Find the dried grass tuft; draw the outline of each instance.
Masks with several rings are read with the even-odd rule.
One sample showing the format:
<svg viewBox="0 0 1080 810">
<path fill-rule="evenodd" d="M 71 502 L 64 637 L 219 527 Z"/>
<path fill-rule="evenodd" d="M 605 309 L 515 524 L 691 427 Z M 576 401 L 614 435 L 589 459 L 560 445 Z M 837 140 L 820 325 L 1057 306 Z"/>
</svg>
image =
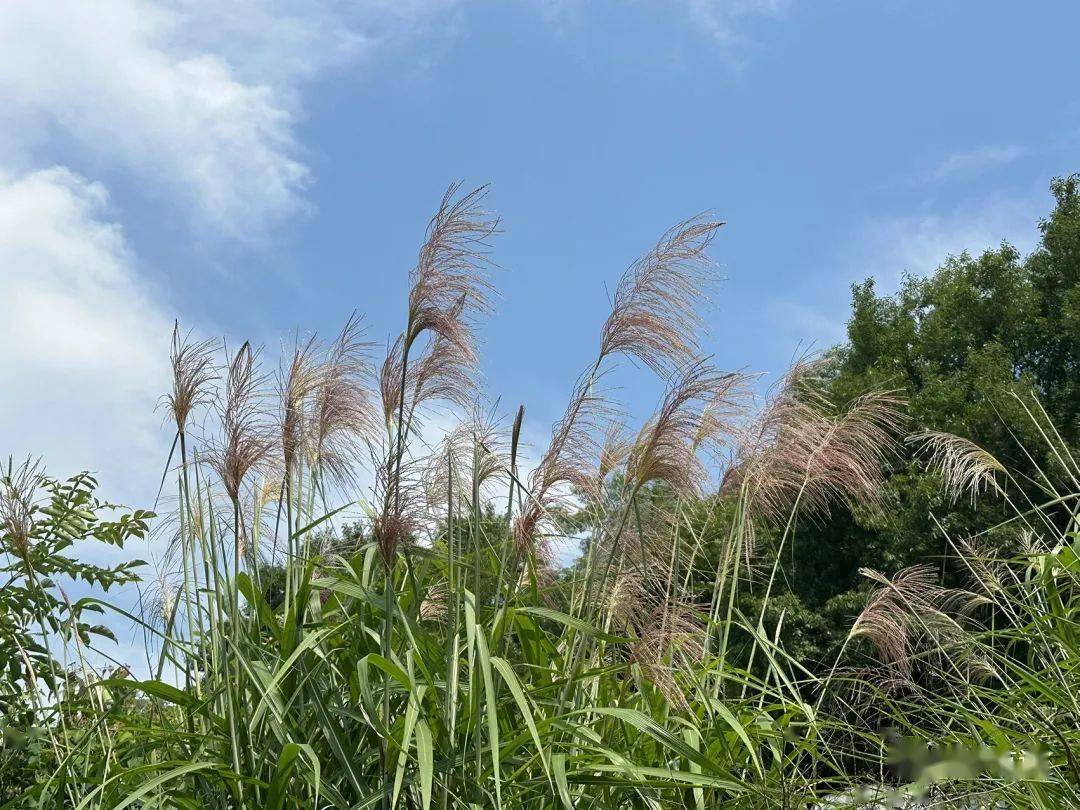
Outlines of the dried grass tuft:
<svg viewBox="0 0 1080 810">
<path fill-rule="evenodd" d="M 319 370 L 316 356 L 317 348 L 314 335 L 307 340 L 294 346 L 287 367 L 282 369 L 278 378 L 280 443 L 286 476 L 291 476 L 302 457 L 306 437 L 307 417 L 306 409 L 319 381 Z"/>
<path fill-rule="evenodd" d="M 991 492 L 998 494 L 1002 492 L 995 476 L 1005 473 L 1005 468 L 994 456 L 970 440 L 944 432 L 928 431 L 910 436 L 907 441 L 918 447 L 918 452 L 929 457 L 928 467 L 943 478 L 946 489 L 954 504 L 966 494 L 973 507 L 982 493 Z"/>
<path fill-rule="evenodd" d="M 209 341 L 191 342 L 190 332 L 181 337 L 178 320 L 174 325 L 170 356 L 172 375 L 172 391 L 162 397 L 162 403 L 166 406 L 179 434 L 185 434 L 191 415 L 195 409 L 210 403 L 213 384 L 218 375 L 213 362 L 214 341 Z"/>
<path fill-rule="evenodd" d="M 484 271 L 490 265 L 487 240 L 498 231 L 498 220 L 488 216 L 481 206 L 488 189 L 485 185 L 459 197 L 461 185 L 457 183 L 448 188 L 435 215 L 430 220 L 417 263 L 410 275 L 409 318 L 410 329 L 405 337 L 406 345 L 411 345 L 422 332 L 430 330 L 470 352 L 472 344 L 468 315 L 473 312 L 482 313 L 488 310 L 492 287 Z"/>
<path fill-rule="evenodd" d="M 751 515 L 772 522 L 780 522 L 797 510 L 808 515 L 821 515 L 835 502 L 849 509 L 880 513 L 883 507 L 885 464 L 896 455 L 899 446 L 895 436 L 904 423 L 904 400 L 894 391 L 876 390 L 863 394 L 843 408 L 824 397 L 817 379 L 824 367 L 821 361 L 801 360 L 791 368 L 757 420 L 745 434 L 736 454 L 735 468 L 726 485 L 743 487 Z"/>
<path fill-rule="evenodd" d="M 372 367 L 368 354 L 370 344 L 362 340 L 362 321 L 353 313 L 330 347 L 318 371 L 311 412 L 308 421 L 308 450 L 312 465 L 331 481 L 339 485 L 354 483 L 356 470 L 362 461 L 362 448 L 375 434 L 377 423 L 370 385 Z"/>
<path fill-rule="evenodd" d="M 892 687 L 914 685 L 913 664 L 919 644 L 929 645 L 950 662 L 950 668 L 958 672 L 964 667 L 965 675 L 973 679 L 986 677 L 987 663 L 971 653 L 970 637 L 955 617 L 963 617 L 985 600 L 969 592 L 938 585 L 938 574 L 932 566 L 923 564 L 903 569 L 891 579 L 871 569 L 860 569 L 860 573 L 878 585 L 854 623 L 849 635 L 869 639 L 876 651 Z"/>
<path fill-rule="evenodd" d="M 697 606 L 686 600 L 671 597 L 665 592 L 663 576 L 657 576 L 655 571 L 628 566 L 616 576 L 606 596 L 605 605 L 614 627 L 633 636 L 635 640 L 630 647 L 630 660 L 638 664 L 646 678 L 650 680 L 669 702 L 681 708 L 688 707 L 687 697 L 677 678 L 680 671 L 689 674 L 694 663 L 700 662 L 703 652 L 704 629 L 701 614 Z"/>
<path fill-rule="evenodd" d="M 447 582 L 443 581 L 432 584 L 429 588 L 419 608 L 419 617 L 421 621 L 445 622 L 449 614 L 450 590 Z"/>
<path fill-rule="evenodd" d="M 594 372 L 584 375 L 578 380 L 563 417 L 555 424 L 548 447 L 529 477 L 524 508 L 515 521 L 514 532 L 519 548 L 533 551 L 546 541 L 544 527 L 550 525 L 552 514 L 568 501 L 574 491 L 594 491 L 596 460 L 601 456 L 601 447 L 597 437 L 613 419 L 612 407 L 597 390 L 598 375 Z"/>
<path fill-rule="evenodd" d="M 225 383 L 224 393 L 218 404 L 221 433 L 220 439 L 211 443 L 209 459 L 231 501 L 237 503 L 243 482 L 249 473 L 267 462 L 270 458 L 274 444 L 267 417 L 263 387 L 265 380 L 258 370 L 256 353 L 246 341 L 230 363 Z"/>
<path fill-rule="evenodd" d="M 604 325 L 601 338 L 601 356 L 622 352 L 640 361 L 660 376 L 666 378 L 695 359 L 698 351 L 697 333 L 703 325 L 698 308 L 711 279 L 711 264 L 705 252 L 722 223 L 698 216 L 676 225 L 664 234 L 655 247 L 633 264 L 622 277 L 613 297 L 612 311 Z"/>
<path fill-rule="evenodd" d="M 677 380 L 670 386 L 658 412 L 643 426 L 630 452 L 627 467 L 627 480 L 630 491 L 637 491 L 650 482 L 664 482 L 677 492 L 691 496 L 699 494 L 708 472 L 698 453 L 701 441 L 710 441 L 731 430 L 730 424 L 721 421 L 722 407 L 735 403 L 745 386 L 745 378 L 738 374 L 718 372 L 704 361 L 696 361 L 681 371 Z"/>
<path fill-rule="evenodd" d="M 40 462 L 28 458 L 16 468 L 9 457 L 6 473 L 0 476 L 0 526 L 7 535 L 11 548 L 24 560 L 29 550 L 34 526 L 34 496 L 41 482 L 42 470 Z"/>
</svg>

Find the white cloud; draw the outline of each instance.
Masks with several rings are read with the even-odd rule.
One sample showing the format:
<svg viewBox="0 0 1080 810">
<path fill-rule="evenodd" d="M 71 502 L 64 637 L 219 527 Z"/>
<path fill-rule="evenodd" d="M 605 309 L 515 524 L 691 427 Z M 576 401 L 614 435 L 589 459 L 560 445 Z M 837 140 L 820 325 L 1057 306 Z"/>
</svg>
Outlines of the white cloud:
<svg viewBox="0 0 1080 810">
<path fill-rule="evenodd" d="M 160 416 L 153 413 L 157 397 L 168 381 L 168 342 L 171 320 L 153 293 L 139 281 L 133 256 L 118 225 L 103 220 L 108 201 L 105 189 L 59 167 L 14 177 L 0 173 L 0 391 L 0 435 L 5 439 L 0 454 L 42 456 L 51 474 L 65 476 L 87 468 L 101 472 L 106 493 L 111 499 L 147 498 L 147 475 L 165 463 Z"/>
<path fill-rule="evenodd" d="M 104 0 L 92 4 L 62 0 L 52 3 L 0 3 L 0 235 L 0 434 L 6 441 L 0 453 L 41 455 L 57 475 L 89 467 L 104 474 L 108 496 L 143 503 L 167 452 L 154 406 L 166 382 L 170 316 L 146 282 L 122 229 L 109 209 L 105 185 L 85 179 L 118 169 L 149 197 L 170 197 L 202 224 L 235 236 L 254 237 L 274 221 L 304 206 L 303 191 L 310 178 L 295 138 L 300 85 L 330 67 L 348 62 L 413 31 L 458 0 L 314 0 L 300 5 L 277 0 L 243 0 L 225 4 L 196 0 Z"/>
<path fill-rule="evenodd" d="M 1037 221 L 1047 212 L 1050 202 L 1045 193 L 1033 189 L 1026 192 L 998 193 L 968 199 L 948 208 L 927 201 L 921 213 L 870 218 L 852 227 L 857 235 L 834 260 L 840 272 L 814 274 L 819 281 L 806 290 L 809 300 L 796 301 L 779 297 L 769 304 L 769 314 L 778 334 L 817 349 L 825 349 L 845 339 L 850 300 L 847 286 L 872 276 L 877 281 L 879 294 L 895 292 L 904 273 L 928 277 L 950 257 L 966 252 L 975 257 L 1006 242 L 1025 254 L 1033 250 L 1038 241 Z"/>
<path fill-rule="evenodd" d="M 173 6 L 181 11 L 180 23 L 173 32 L 174 47 L 190 51 L 210 52 L 227 62 L 242 81 L 272 85 L 280 91 L 295 86 L 297 82 L 313 79 L 326 69 L 345 64 L 366 52 L 377 44 L 377 36 L 356 29 L 347 12 L 349 4 L 327 0 L 309 0 L 303 3 L 284 2 L 280 0 L 233 0 L 227 3 L 215 3 L 204 0 L 180 0 Z M 363 2 L 354 6 L 365 7 Z"/>
<path fill-rule="evenodd" d="M 788 4 L 787 0 L 685 0 L 692 20 L 721 45 L 726 46 L 742 46 L 747 43 L 739 29 L 749 17 L 779 17 L 786 11 Z"/>
<path fill-rule="evenodd" d="M 969 151 L 950 155 L 938 164 L 929 174 L 928 180 L 942 181 L 960 177 L 968 177 L 980 174 L 996 167 L 1010 164 L 1029 154 L 1030 150 L 1026 147 L 1017 145 L 1008 145 L 1004 146 L 985 146 Z"/>
<path fill-rule="evenodd" d="M 454 0 L 364 0 L 354 3 L 319 0 L 296 5 L 277 0 L 242 0 L 232 3 L 185 0 L 172 4 L 148 0 L 61 1 L 48 3 L 0 3 L 0 164 L 33 167 L 56 161 L 98 177 L 101 168 L 122 170 L 150 195 L 180 199 L 200 224 L 235 236 L 258 236 L 272 223 L 305 207 L 304 192 L 312 178 L 295 135 L 301 114 L 299 87 L 330 67 L 346 64 L 424 27 L 424 23 L 456 4 Z"/>
<path fill-rule="evenodd" d="M 147 188 L 179 195 L 194 207 L 198 219 L 234 234 L 244 234 L 298 208 L 309 170 L 299 161 L 293 133 L 295 114 L 286 106 L 280 91 L 269 85 L 239 80 L 229 62 L 213 53 L 179 45 L 188 20 L 147 0 L 109 0 L 97 3 L 0 4 L 0 95 L 4 128 L 21 141 L 0 151 L 27 163 L 59 144 L 66 164 L 74 163 L 65 146 L 74 146 L 77 159 L 94 167 L 120 165 Z M 25 132 L 38 136 L 27 143 Z"/>
<path fill-rule="evenodd" d="M 306 0 L 300 4 L 289 0 L 234 0 L 228 3 L 216 3 L 205 0 L 180 0 L 177 6 L 184 14 L 184 24 L 174 39 L 191 49 L 213 52 L 228 62 L 243 81 L 269 84 L 283 92 L 328 70 L 370 58 L 404 44 L 413 44 L 419 38 L 458 30 L 449 20 L 466 0 Z"/>
<path fill-rule="evenodd" d="M 455 36 L 460 29 L 457 13 L 469 4 L 464 0 L 239 0 L 223 3 L 210 0 L 97 0 L 57 0 L 47 3 L 0 3 L 0 166 L 34 168 L 60 162 L 90 177 L 102 177 L 102 170 L 118 170 L 146 195 L 182 201 L 182 210 L 200 224 L 237 237 L 257 237 L 275 223 L 306 208 L 305 191 L 313 180 L 297 137 L 303 85 L 333 68 L 357 63 L 420 38 Z M 682 0 L 684 13 L 719 42 L 739 50 L 745 43 L 739 30 L 749 18 L 780 15 L 786 0 Z M 577 9 L 579 0 L 528 0 L 550 24 Z"/>
<path fill-rule="evenodd" d="M 154 406 L 167 378 L 167 343 L 172 319 L 144 278 L 101 184 L 84 178 L 118 169 L 152 197 L 170 197 L 202 224 L 232 235 L 255 237 L 272 222 L 304 206 L 302 193 L 310 178 L 295 139 L 299 84 L 405 32 L 418 30 L 430 16 L 453 5 L 456 0 L 366 0 L 356 3 L 316 0 L 300 5 L 277 0 L 243 0 L 228 4 L 188 0 L 169 5 L 151 0 L 103 0 L 95 3 L 0 3 L 0 229 L 0 435 L 6 439 L 0 453 L 42 455 L 56 475 L 96 468 L 111 484 L 108 496 L 143 502 L 167 451 Z"/>
<path fill-rule="evenodd" d="M 1036 245 L 1038 234 L 1036 224 L 1047 208 L 1045 194 L 1030 193 L 1017 195 L 993 194 L 966 201 L 946 211 L 930 211 L 920 214 L 874 220 L 865 226 L 864 237 L 856 247 L 854 259 L 862 277 L 873 275 L 883 279 L 896 279 L 905 271 L 923 275 L 931 273 L 951 255 L 958 255 L 965 251 L 975 256 L 1006 241 L 1026 253 Z"/>
</svg>

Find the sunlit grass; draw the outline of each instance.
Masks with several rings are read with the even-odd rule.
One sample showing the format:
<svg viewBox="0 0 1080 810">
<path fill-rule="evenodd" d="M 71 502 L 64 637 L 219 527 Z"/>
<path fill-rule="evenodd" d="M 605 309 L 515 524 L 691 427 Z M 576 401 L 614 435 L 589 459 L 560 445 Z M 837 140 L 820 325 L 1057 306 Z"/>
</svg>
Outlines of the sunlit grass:
<svg viewBox="0 0 1080 810">
<path fill-rule="evenodd" d="M 841 404 L 822 395 L 820 361 L 799 362 L 762 402 L 754 403 L 745 376 L 716 369 L 699 353 L 697 304 L 709 278 L 705 251 L 720 225 L 699 217 L 675 227 L 622 277 L 592 359 L 574 385 L 565 412 L 534 462 L 521 451 L 522 408 L 510 420 L 485 402 L 477 380 L 476 325 L 491 303 L 488 248 L 498 224 L 481 211 L 482 189 L 462 196 L 452 187 L 432 221 L 413 271 L 403 327 L 381 364 L 371 361 L 356 318 L 333 341 L 300 340 L 270 374 L 248 343 L 222 360 L 213 344 L 173 337 L 174 388 L 163 397 L 177 432 L 162 484 L 169 551 L 140 618 L 156 660 L 149 679 L 93 671 L 81 653 L 91 640 L 57 597 L 21 620 L 42 647 L 16 656 L 27 668 L 0 680 L 5 696 L 30 695 L 27 711 L 6 710 L 3 761 L 32 772 L 0 774 L 15 806 L 136 807 L 795 807 L 913 795 L 1043 807 L 1075 805 L 1078 787 L 1076 580 L 1080 570 L 1076 512 L 1080 469 L 1035 404 L 1025 404 L 1066 474 L 1044 475 L 1045 500 L 1028 504 L 1006 468 L 967 441 L 939 434 L 919 436 L 948 493 L 1007 499 L 1015 517 L 975 538 L 948 538 L 970 576 L 967 588 L 945 587 L 933 568 L 867 574 L 875 588 L 832 667 L 822 670 L 788 656 L 765 612 L 801 521 L 824 518 L 831 508 L 882 512 L 884 471 L 904 437 L 903 402 L 880 389 Z M 1 494 L 6 574 L 31 596 L 59 589 L 31 551 L 62 536 L 66 500 L 35 512 L 43 481 L 31 467 L 8 471 Z M 633 359 L 666 386 L 655 414 L 636 425 L 604 391 L 603 375 L 619 357 Z M 553 564 L 552 545 L 568 537 L 583 538 L 582 554 L 568 570 Z M 55 639 L 72 655 L 61 675 L 44 677 Z M 894 768 L 889 735 L 908 739 L 911 769 Z M 435 411 L 458 424 L 444 436 L 429 435 Z M 39 731 L 36 760 L 24 762 L 29 729 Z M 923 742 L 940 746 L 932 764 L 917 759 Z M 364 517 L 345 530 L 342 516 L 359 503 Z M 148 516 L 138 515 L 124 537 L 144 535 Z M 762 599 L 754 616 L 741 612 L 748 591 Z M 76 507 L 92 517 L 97 506 L 83 498 Z"/>
</svg>

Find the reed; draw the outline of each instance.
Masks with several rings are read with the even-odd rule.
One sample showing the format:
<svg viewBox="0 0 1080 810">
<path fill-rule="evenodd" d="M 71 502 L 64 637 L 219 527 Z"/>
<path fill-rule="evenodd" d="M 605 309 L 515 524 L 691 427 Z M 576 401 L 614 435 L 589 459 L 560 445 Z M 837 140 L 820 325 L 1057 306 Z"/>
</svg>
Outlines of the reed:
<svg viewBox="0 0 1080 810">
<path fill-rule="evenodd" d="M 246 343 L 233 354 L 173 331 L 173 389 L 163 397 L 176 438 L 161 484 L 170 483 L 172 519 L 158 519 L 177 571 L 148 593 L 142 623 L 159 656 L 147 679 L 89 668 L 87 636 L 38 610 L 18 659 L 29 666 L 31 712 L 45 736 L 48 777 L 10 801 L 30 806 L 121 807 L 810 807 L 914 796 L 1044 808 L 1080 802 L 1077 684 L 1078 500 L 1074 457 L 1032 405 L 1028 411 L 1065 470 L 1047 471 L 1044 502 L 1016 504 L 1012 519 L 975 537 L 947 538 L 971 578 L 966 588 L 945 587 L 927 565 L 889 575 L 868 571 L 868 600 L 829 672 L 812 671 L 785 651 L 780 626 L 740 612 L 740 596 L 752 590 L 768 605 L 801 521 L 821 519 L 832 509 L 884 510 L 884 475 L 904 437 L 903 401 L 891 390 L 872 390 L 841 404 L 821 394 L 826 361 L 803 358 L 759 404 L 747 374 L 717 369 L 700 351 L 704 293 L 713 283 L 706 251 L 721 224 L 700 216 L 673 227 L 624 273 L 562 415 L 530 471 L 522 446 L 524 406 L 509 415 L 485 400 L 477 376 L 476 329 L 493 304 L 489 249 L 499 222 L 481 209 L 485 191 L 450 187 L 422 239 L 400 331 L 377 365 L 355 315 L 328 344 L 311 335 L 288 344 L 276 376 L 261 371 L 260 352 Z M 5 576 L 36 594 L 58 589 L 36 553 L 60 531 L 38 502 L 46 478 L 32 463 L 0 477 Z M 968 441 L 939 433 L 913 437 L 950 497 L 1009 499 L 1009 472 Z M 947 766 L 905 782 L 893 773 L 882 725 L 907 738 L 974 755 L 981 782 Z M 619 356 L 633 359 L 666 388 L 654 414 L 637 421 L 603 389 L 604 377 Z M 47 685 L 38 643 L 57 643 L 81 663 Z M 457 419 L 445 436 L 429 436 L 435 406 Z M 580 542 L 581 556 L 567 568 L 557 566 L 555 547 Z"/>
</svg>

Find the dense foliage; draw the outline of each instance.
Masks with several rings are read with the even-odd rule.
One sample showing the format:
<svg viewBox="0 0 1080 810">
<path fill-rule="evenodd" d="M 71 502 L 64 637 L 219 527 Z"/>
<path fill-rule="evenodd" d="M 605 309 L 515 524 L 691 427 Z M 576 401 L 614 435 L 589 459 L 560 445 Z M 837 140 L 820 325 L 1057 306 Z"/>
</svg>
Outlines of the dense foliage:
<svg viewBox="0 0 1080 810">
<path fill-rule="evenodd" d="M 1040 247 L 1024 258 L 1008 243 L 974 258 L 966 254 L 950 258 L 931 276 L 907 276 L 895 294 L 878 295 L 872 279 L 855 286 L 847 343 L 833 350 L 838 364 L 828 385 L 829 395 L 843 401 L 877 385 L 901 390 L 908 404 L 908 432 L 943 431 L 970 437 L 1016 472 L 1019 485 L 1033 496 L 1042 484 L 1040 469 L 1062 474 L 1060 459 L 1040 437 L 1040 426 L 1026 417 L 1032 392 L 1068 447 L 1080 446 L 1080 179 L 1074 175 L 1051 184 L 1056 206 L 1040 226 Z M 947 577 L 963 571 L 963 565 L 948 559 L 950 550 L 935 520 L 955 535 L 969 534 L 1006 518 L 1006 505 L 948 503 L 937 475 L 919 462 L 919 443 L 911 442 L 892 466 L 886 485 L 891 503 L 886 519 L 834 510 L 827 520 L 803 527 L 792 562 L 792 612 L 811 636 L 804 650 L 810 659 L 825 660 L 841 641 L 859 602 L 860 567 L 893 570 L 925 561 L 939 566 Z"/>
</svg>

